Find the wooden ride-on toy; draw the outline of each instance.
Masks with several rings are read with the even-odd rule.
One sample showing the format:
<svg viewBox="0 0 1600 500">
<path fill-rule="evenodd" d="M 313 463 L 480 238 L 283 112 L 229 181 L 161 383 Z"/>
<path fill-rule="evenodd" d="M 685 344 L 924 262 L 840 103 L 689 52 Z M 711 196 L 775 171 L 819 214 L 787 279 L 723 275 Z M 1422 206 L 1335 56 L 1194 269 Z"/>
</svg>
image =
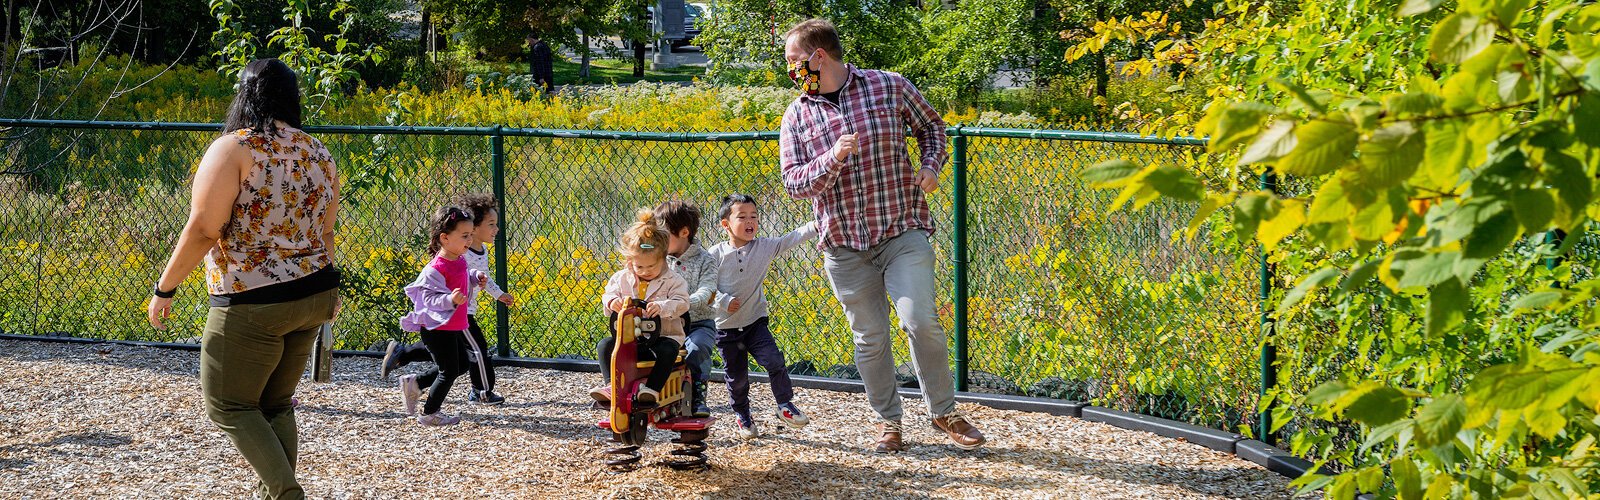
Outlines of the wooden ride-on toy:
<svg viewBox="0 0 1600 500">
<path fill-rule="evenodd" d="M 660 360 L 640 360 L 639 342 L 653 340 L 660 334 L 662 321 L 682 321 L 678 319 L 642 318 L 646 303 L 639 299 L 629 299 L 628 307 L 620 312 L 611 314 L 608 329 L 615 340 L 609 366 L 601 367 L 610 371 L 612 397 L 608 410 L 608 417 L 596 425 L 611 432 L 613 440 L 624 445 L 605 452 L 616 457 L 603 461 L 606 465 L 616 467 L 631 466 L 640 461 L 639 447 L 645 443 L 648 427 L 680 433 L 672 442 L 681 446 L 671 452 L 672 458 L 665 464 L 678 470 L 703 469 L 708 466 L 705 442 L 715 417 L 694 418 L 691 397 L 693 380 L 681 349 L 672 363 L 670 374 L 654 405 L 638 405 L 634 400 L 649 373 Z"/>
</svg>

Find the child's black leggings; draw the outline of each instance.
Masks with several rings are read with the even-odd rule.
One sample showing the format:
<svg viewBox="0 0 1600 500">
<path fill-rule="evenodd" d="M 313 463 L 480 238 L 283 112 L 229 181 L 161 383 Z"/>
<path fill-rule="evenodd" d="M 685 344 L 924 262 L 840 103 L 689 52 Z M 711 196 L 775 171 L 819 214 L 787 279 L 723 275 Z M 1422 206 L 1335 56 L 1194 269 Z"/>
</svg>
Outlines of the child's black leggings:
<svg viewBox="0 0 1600 500">
<path fill-rule="evenodd" d="M 422 341 L 433 358 L 438 368 L 418 376 L 417 385 L 430 387 L 422 414 L 432 414 L 439 411 L 445 398 L 456 379 L 465 373 L 469 366 L 468 351 L 473 349 L 467 345 L 472 342 L 464 331 L 423 330 L 420 335 Z"/>
</svg>

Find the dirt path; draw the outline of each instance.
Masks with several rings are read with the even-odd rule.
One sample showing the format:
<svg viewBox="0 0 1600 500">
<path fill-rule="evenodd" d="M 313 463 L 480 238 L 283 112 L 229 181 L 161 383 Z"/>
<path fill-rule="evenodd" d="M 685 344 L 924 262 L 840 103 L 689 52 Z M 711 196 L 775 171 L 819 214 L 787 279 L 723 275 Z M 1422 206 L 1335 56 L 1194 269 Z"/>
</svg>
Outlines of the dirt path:
<svg viewBox="0 0 1600 500">
<path fill-rule="evenodd" d="M 907 400 L 908 452 L 886 457 L 865 450 L 872 437 L 871 414 L 863 395 L 800 389 L 796 402 L 812 414 L 813 424 L 801 429 L 776 429 L 767 385 L 758 385 L 753 392 L 764 437 L 748 441 L 735 438 L 725 418 L 708 441 L 713 468 L 704 472 L 677 472 L 656 464 L 621 474 L 609 473 L 597 463 L 609 442 L 594 425 L 601 413 L 589 409 L 585 389 L 597 380 L 594 374 L 500 367 L 499 391 L 509 399 L 503 407 L 466 406 L 464 379 L 452 392 L 444 411 L 463 415 L 463 425 L 444 429 L 424 428 L 405 416 L 394 383 L 377 378 L 374 359 L 340 359 L 332 384 L 304 383 L 300 390 L 300 480 L 313 498 L 613 497 L 730 498 L 982 497 L 991 498 L 1285 498 L 1287 480 L 1247 461 L 1184 442 L 1065 417 L 964 406 L 991 438 L 986 449 L 962 453 L 928 427 L 927 413 L 918 400 Z M 174 497 L 247 498 L 255 478 L 226 437 L 204 417 L 199 393 L 197 353 L 125 346 L 0 340 L 0 498 Z M 653 431 L 644 462 L 657 464 L 670 447 L 667 434 Z M 726 392 L 716 387 L 710 400 L 725 403 Z M 728 417 L 726 403 L 713 407 L 715 416 Z"/>
</svg>

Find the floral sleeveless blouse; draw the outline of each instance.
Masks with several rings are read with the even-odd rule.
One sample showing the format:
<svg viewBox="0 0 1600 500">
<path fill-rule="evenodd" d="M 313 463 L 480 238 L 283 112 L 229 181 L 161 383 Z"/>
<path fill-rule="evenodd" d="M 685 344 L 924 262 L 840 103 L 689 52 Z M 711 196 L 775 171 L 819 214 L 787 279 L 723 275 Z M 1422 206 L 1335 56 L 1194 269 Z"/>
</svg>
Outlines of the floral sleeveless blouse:
<svg viewBox="0 0 1600 500">
<path fill-rule="evenodd" d="M 209 293 L 215 295 L 232 294 L 301 278 L 332 264 L 322 234 L 338 180 L 331 155 L 320 141 L 296 128 L 282 128 L 275 134 L 251 134 L 244 129 L 230 135 L 253 153 L 253 164 L 241 180 L 240 191 L 217 245 L 205 257 Z"/>
</svg>

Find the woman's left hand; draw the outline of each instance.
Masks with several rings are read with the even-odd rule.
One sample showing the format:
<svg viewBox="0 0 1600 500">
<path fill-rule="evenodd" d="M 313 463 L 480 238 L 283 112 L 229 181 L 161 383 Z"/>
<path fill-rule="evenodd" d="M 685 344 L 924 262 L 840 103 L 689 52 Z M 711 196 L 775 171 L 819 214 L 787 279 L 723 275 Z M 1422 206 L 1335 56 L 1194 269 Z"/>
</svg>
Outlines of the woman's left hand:
<svg viewBox="0 0 1600 500">
<path fill-rule="evenodd" d="M 147 309 L 148 320 L 152 326 L 158 329 L 167 329 L 162 320 L 171 315 L 171 310 L 172 298 L 164 298 L 152 296 Z"/>
</svg>

